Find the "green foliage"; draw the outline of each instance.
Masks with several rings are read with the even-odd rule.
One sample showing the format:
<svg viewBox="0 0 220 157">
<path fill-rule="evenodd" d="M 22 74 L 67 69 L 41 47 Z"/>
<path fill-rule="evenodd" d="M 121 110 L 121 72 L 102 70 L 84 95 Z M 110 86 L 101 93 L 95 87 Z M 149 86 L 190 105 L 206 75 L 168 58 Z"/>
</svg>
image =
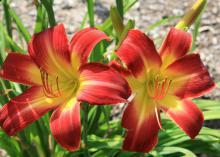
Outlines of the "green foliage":
<svg viewBox="0 0 220 157">
<path fill-rule="evenodd" d="M 63 156 L 68 157 L 80 157 L 84 156 L 99 157 L 171 157 L 181 156 L 194 157 L 198 154 L 204 153 L 209 155 L 220 156 L 220 130 L 203 127 L 199 135 L 195 140 L 191 140 L 175 125 L 162 114 L 162 121 L 165 131 L 159 131 L 159 143 L 154 150 L 147 154 L 121 151 L 121 147 L 125 131 L 121 126 L 121 120 L 112 120 L 111 113 L 113 106 L 91 106 L 85 105 L 84 108 L 88 112 L 88 116 L 84 116 L 83 111 L 81 116 L 83 127 L 83 139 L 81 149 L 75 152 L 69 152 L 60 147 L 54 140 L 50 131 L 49 122 L 51 113 L 47 114 L 40 119 L 29 126 L 15 136 L 9 137 L 0 129 L 0 148 L 5 150 L 9 156 L 14 157 L 59 157 Z M 3 63 L 8 51 L 14 51 L 26 54 L 27 50 L 26 46 L 31 37 L 29 32 L 25 27 L 22 21 L 14 10 L 10 7 L 10 3 L 6 0 L 3 0 L 0 4 L 3 6 L 4 14 L 3 18 L 0 22 L 0 66 Z M 119 42 L 115 46 L 116 50 L 121 43 L 129 30 L 134 27 L 134 20 L 123 21 L 124 15 L 138 0 L 116 0 L 118 14 L 121 16 L 121 25 L 125 24 L 119 33 L 115 29 L 116 27 L 109 16 L 102 25 L 96 26 L 94 19 L 94 0 L 87 0 L 87 10 L 82 23 L 80 29 L 84 28 L 88 20 L 91 27 L 95 27 L 103 31 Z M 53 0 L 35 0 L 35 4 L 37 13 L 35 23 L 33 23 L 34 31 L 36 33 L 56 24 L 53 8 Z M 26 87 L 0 79 L 0 106 L 2 106 L 16 95 L 20 94 Z M 194 100 L 204 112 L 205 121 L 220 119 L 220 101 L 207 100 L 201 99 Z M 102 41 L 94 50 L 89 61 L 97 61 L 105 63 L 109 61 L 103 56 L 111 42 Z M 150 31 L 158 27 L 178 18 L 177 16 L 170 16 L 160 20 L 153 24 L 147 27 L 146 31 Z M 193 51 L 195 48 L 195 43 L 200 25 L 200 17 L 194 25 L 193 34 Z M 15 31 L 20 35 L 21 41 L 13 41 L 12 24 L 16 25 Z M 115 30 L 119 35 L 115 36 Z M 24 39 L 26 44 L 22 44 Z"/>
</svg>

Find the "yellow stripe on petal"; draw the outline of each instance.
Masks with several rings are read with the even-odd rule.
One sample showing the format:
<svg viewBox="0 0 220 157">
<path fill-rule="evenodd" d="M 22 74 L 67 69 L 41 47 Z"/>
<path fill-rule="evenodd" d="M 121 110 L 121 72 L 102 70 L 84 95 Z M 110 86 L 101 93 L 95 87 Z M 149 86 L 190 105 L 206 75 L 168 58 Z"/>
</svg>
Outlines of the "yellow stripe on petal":
<svg viewBox="0 0 220 157">
<path fill-rule="evenodd" d="M 73 52 L 71 55 L 71 61 L 72 67 L 74 71 L 78 71 L 78 70 L 80 66 L 81 65 L 79 55 L 78 57 L 77 53 Z"/>
<path fill-rule="evenodd" d="M 65 103 L 61 106 L 61 111 L 63 112 L 71 110 L 72 107 L 75 103 L 76 105 L 77 100 L 76 97 L 74 97 L 70 99 Z"/>
<path fill-rule="evenodd" d="M 165 98 L 159 101 L 159 105 L 160 103 L 161 105 L 166 107 L 167 108 L 172 108 L 181 109 L 181 105 L 177 105 L 180 103 L 180 99 L 178 97 L 171 95 L 167 95 Z"/>
</svg>

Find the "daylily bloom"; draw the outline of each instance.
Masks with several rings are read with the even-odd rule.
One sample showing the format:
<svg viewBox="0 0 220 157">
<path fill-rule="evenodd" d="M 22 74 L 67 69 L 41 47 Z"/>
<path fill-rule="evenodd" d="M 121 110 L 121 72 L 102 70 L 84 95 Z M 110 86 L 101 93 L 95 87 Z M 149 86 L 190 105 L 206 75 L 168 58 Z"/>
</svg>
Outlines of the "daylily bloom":
<svg viewBox="0 0 220 157">
<path fill-rule="evenodd" d="M 91 104 L 113 104 L 126 102 L 129 95 L 128 91 L 129 87 L 125 79 L 117 72 L 106 65 L 99 63 L 87 63 L 88 57 L 95 45 L 100 41 L 104 39 L 109 40 L 109 38 L 102 32 L 94 28 L 88 28 L 78 32 L 73 37 L 69 44 L 64 27 L 61 23 L 60 25 L 55 26 L 33 36 L 28 46 L 29 55 L 25 55 L 18 53 L 9 53 L 3 65 L 3 69 L 1 71 L 1 77 L 5 79 L 20 83 L 26 85 L 32 86 L 20 95 L 14 98 L 2 107 L 0 111 L 0 124 L 3 130 L 9 135 L 13 135 L 49 111 L 55 109 L 50 120 L 50 127 L 53 135 L 57 142 L 65 148 L 71 151 L 78 149 L 80 146 L 81 133 L 80 114 L 80 102 L 87 102 Z"/>
<path fill-rule="evenodd" d="M 187 135 L 193 139 L 199 132 L 203 123 L 203 114 L 191 100 L 193 98 L 199 97 L 208 92 L 216 86 L 210 77 L 210 76 L 207 70 L 204 66 L 200 58 L 199 54 L 187 54 L 191 46 L 192 38 L 190 34 L 178 29 L 171 28 L 158 53 L 152 40 L 139 30 L 130 30 L 127 36 L 120 47 L 116 52 L 119 58 L 125 63 L 127 68 L 125 68 L 115 61 L 110 64 L 124 75 L 130 86 L 134 97 L 125 110 L 122 119 L 122 126 L 127 129 L 127 133 L 123 145 L 123 150 L 142 152 L 148 152 L 154 148 L 158 140 L 158 132 L 161 127 L 160 114 L 160 110 L 164 111 Z"/>
</svg>

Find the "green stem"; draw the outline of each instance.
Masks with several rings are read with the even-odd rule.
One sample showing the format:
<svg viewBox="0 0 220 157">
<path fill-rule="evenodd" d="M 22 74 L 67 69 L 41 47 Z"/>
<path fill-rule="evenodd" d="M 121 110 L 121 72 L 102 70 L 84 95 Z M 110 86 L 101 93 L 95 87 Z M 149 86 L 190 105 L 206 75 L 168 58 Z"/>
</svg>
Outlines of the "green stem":
<svg viewBox="0 0 220 157">
<path fill-rule="evenodd" d="M 7 0 L 3 0 L 2 5 L 3 3 L 4 15 L 5 21 L 8 35 L 12 38 L 12 21 L 9 11 L 9 6 L 7 2 Z"/>
<path fill-rule="evenodd" d="M 88 132 L 88 115 L 89 107 L 87 103 L 85 103 L 83 104 L 84 114 L 83 129 L 83 134 L 84 148 L 84 156 L 86 157 L 90 157 L 90 155 L 88 149 L 88 142 L 87 138 Z"/>
<path fill-rule="evenodd" d="M 45 0 L 41 0 L 41 2 L 44 6 L 47 12 L 49 23 L 51 27 L 56 25 L 55 14 L 54 16 L 53 6 L 53 2 L 51 1 Z"/>
<path fill-rule="evenodd" d="M 93 0 L 87 0 L 87 6 L 89 17 L 89 19 L 90 27 L 94 27 L 95 23 L 94 25 L 94 4 Z"/>
</svg>

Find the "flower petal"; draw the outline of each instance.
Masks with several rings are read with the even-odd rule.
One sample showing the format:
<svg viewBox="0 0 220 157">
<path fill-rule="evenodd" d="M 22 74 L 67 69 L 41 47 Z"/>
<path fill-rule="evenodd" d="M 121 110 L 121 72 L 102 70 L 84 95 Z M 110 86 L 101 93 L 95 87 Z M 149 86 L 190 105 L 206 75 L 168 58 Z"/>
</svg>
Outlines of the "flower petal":
<svg viewBox="0 0 220 157">
<path fill-rule="evenodd" d="M 183 56 L 190 50 L 192 41 L 192 37 L 191 34 L 181 30 L 173 28 L 171 28 L 169 32 L 160 49 L 160 54 L 162 58 L 163 62 L 163 66 L 165 67 L 177 59 Z"/>
<path fill-rule="evenodd" d="M 166 113 L 188 136 L 190 136 L 193 140 L 197 134 L 198 135 L 199 132 L 202 127 L 204 120 L 202 112 L 199 109 L 192 101 L 187 100 L 183 100 L 181 101 L 177 101 L 176 105 L 171 105 L 173 106 L 163 108 L 163 109 Z"/>
<path fill-rule="evenodd" d="M 0 111 L 0 124 L 3 130 L 10 136 L 21 130 L 31 123 L 39 118 L 47 112 L 52 109 L 56 107 L 57 103 L 58 103 L 57 100 L 50 99 L 44 96 L 43 89 L 40 87 L 32 87 L 27 90 L 27 91 L 20 95 L 14 98 L 9 102 L 2 107 Z"/>
<path fill-rule="evenodd" d="M 79 63 L 83 64 L 86 63 L 87 63 L 88 58 L 93 49 L 97 44 L 99 42 L 102 40 L 107 39 L 105 40 L 110 40 L 110 38 L 103 32 L 95 28 L 87 28 L 85 29 L 84 29 L 75 34 L 72 39 L 70 45 L 70 49 L 71 55 L 72 65 L 75 66 L 79 67 Z"/>
<path fill-rule="evenodd" d="M 123 115 L 122 122 L 122 126 L 127 129 L 127 133 L 123 144 L 123 149 L 129 151 L 142 152 L 146 153 L 153 149 L 157 143 L 158 137 L 158 132 L 160 128 L 160 119 L 159 112 L 156 108 L 155 110 L 151 108 L 153 104 L 138 104 L 141 103 L 136 100 L 133 100 L 128 106 L 125 110 Z"/>
<path fill-rule="evenodd" d="M 153 41 L 145 35 L 145 34 L 138 30 L 130 30 L 127 36 L 123 42 L 120 47 L 116 52 L 120 59 L 125 62 L 129 70 L 131 70 L 134 75 L 137 76 L 141 75 L 145 75 L 146 68 L 156 68 L 160 67 L 161 63 L 161 61 L 160 57 L 155 48 Z"/>
<path fill-rule="evenodd" d="M 80 69 L 81 74 L 80 75 L 80 83 L 79 92 L 77 97 L 79 101 L 83 101 L 87 102 L 91 104 L 114 104 L 118 103 L 127 102 L 127 98 L 129 97 L 130 93 L 130 89 L 125 79 L 117 72 L 106 65 L 105 65 L 98 63 L 88 63 L 83 65 Z"/>
<path fill-rule="evenodd" d="M 80 113 L 80 104 L 81 103 L 77 102 L 76 98 L 73 98 L 60 107 L 55 110 L 52 115 L 50 121 L 50 127 L 53 135 L 56 140 L 59 144 L 65 148 L 70 151 L 73 151 L 79 149 L 80 145 L 81 137 L 81 132 Z"/>
<path fill-rule="evenodd" d="M 207 70 L 204 66 L 198 54 L 190 54 L 192 55 L 187 55 L 175 61 L 175 62 L 168 66 L 165 72 L 173 81 L 172 82 L 172 87 L 171 91 L 173 91 L 175 95 L 176 95 L 181 98 L 193 98 L 201 96 L 213 89 L 215 86 L 215 84 L 211 78 Z"/>
<path fill-rule="evenodd" d="M 62 73 L 65 77 L 67 70 L 70 70 L 70 58 L 68 41 L 63 24 L 58 25 L 45 30 L 42 32 L 35 34 L 32 38 L 28 46 L 29 54 L 40 68 L 43 69 L 49 73 L 52 74 Z M 65 71 L 64 69 L 65 66 Z"/>
<path fill-rule="evenodd" d="M 126 68 L 122 67 L 122 65 L 121 65 L 115 60 L 112 61 L 107 64 L 112 68 L 119 72 L 119 73 L 125 77 L 127 76 L 131 76 L 133 74 L 130 72 L 131 71 Z"/>
<path fill-rule="evenodd" d="M 1 77 L 8 80 L 26 85 L 41 85 L 42 83 L 41 78 L 40 71 L 37 66 L 28 55 L 25 55 L 17 53 L 9 53 L 6 59 L 3 64 L 3 68 L 0 72 L 0 77 Z"/>
</svg>

